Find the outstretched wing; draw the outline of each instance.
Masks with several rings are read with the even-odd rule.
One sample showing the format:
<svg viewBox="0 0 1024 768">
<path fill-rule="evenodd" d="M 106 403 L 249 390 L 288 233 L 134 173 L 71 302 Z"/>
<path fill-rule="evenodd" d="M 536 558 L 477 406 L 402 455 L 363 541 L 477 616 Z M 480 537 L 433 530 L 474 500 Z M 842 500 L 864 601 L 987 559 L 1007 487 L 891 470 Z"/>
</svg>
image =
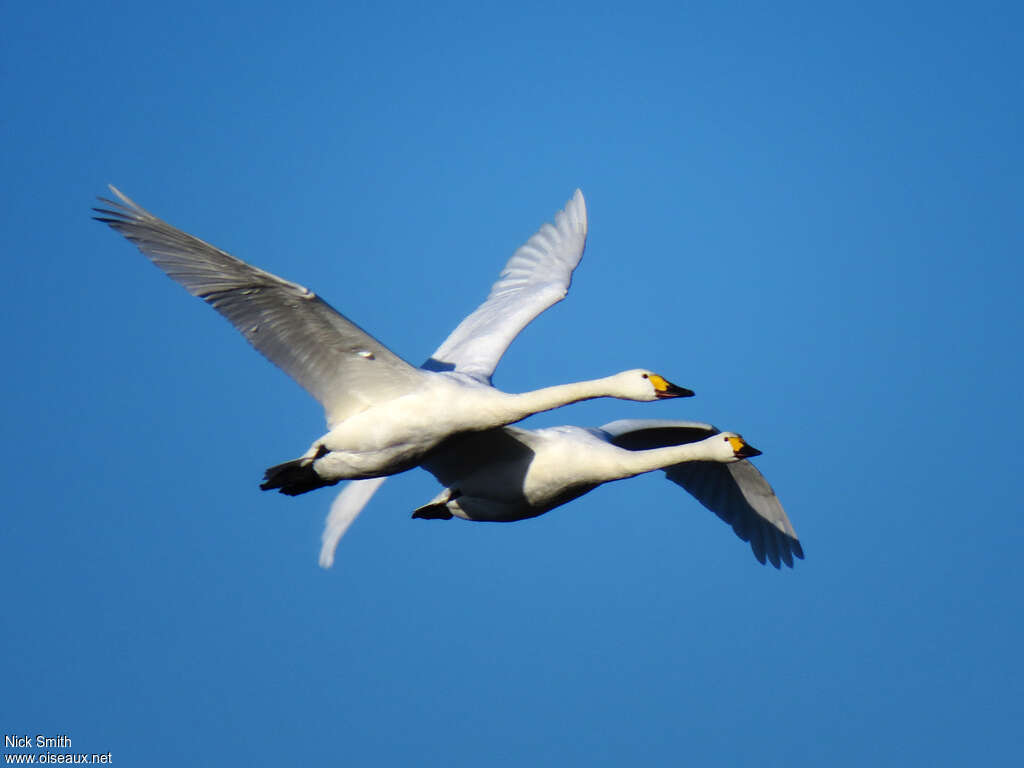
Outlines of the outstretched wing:
<svg viewBox="0 0 1024 768">
<path fill-rule="evenodd" d="M 322 545 L 319 558 L 319 565 L 326 570 L 333 565 L 335 551 L 340 540 L 347 530 L 387 477 L 379 477 L 368 479 L 350 481 L 338 495 L 332 504 L 322 534 Z"/>
<path fill-rule="evenodd" d="M 98 221 L 104 222 L 136 245 L 157 266 L 228 319 L 258 351 L 286 372 L 323 405 L 330 425 L 374 403 L 386 401 L 417 388 L 423 375 L 306 288 L 248 264 L 154 216 L 111 186 L 120 201 L 98 198 L 111 208 L 96 208 Z"/>
<path fill-rule="evenodd" d="M 572 273 L 580 261 L 584 250 L 587 231 L 586 207 L 582 193 L 577 189 L 562 211 L 556 214 L 554 224 L 546 223 L 510 258 L 486 300 L 453 331 L 423 367 L 429 370 L 457 370 L 489 384 L 494 371 L 504 352 L 519 333 L 539 314 L 565 297 L 571 282 Z"/>
<path fill-rule="evenodd" d="M 768 560 L 778 569 L 783 562 L 792 567 L 794 557 L 804 558 L 802 547 L 791 524 L 771 486 L 756 467 L 747 460 L 732 463 L 706 462 L 683 462 L 664 469 L 667 478 L 685 489 L 704 506 L 730 525 L 738 536 L 749 543 L 756 558 L 763 564 Z M 719 432 L 714 426 L 697 422 L 654 420 L 622 420 L 603 426 L 612 443 L 628 450 L 646 450 L 699 441 Z"/>
<path fill-rule="evenodd" d="M 774 491 L 757 468 L 746 459 L 735 463 L 699 462 L 681 463 L 665 469 L 666 477 L 688 491 L 703 505 L 732 527 L 739 538 L 749 542 L 755 557 L 763 564 L 767 559 L 778 569 L 781 561 L 792 568 L 794 556 L 803 560 L 804 554 L 797 536 Z"/>
</svg>

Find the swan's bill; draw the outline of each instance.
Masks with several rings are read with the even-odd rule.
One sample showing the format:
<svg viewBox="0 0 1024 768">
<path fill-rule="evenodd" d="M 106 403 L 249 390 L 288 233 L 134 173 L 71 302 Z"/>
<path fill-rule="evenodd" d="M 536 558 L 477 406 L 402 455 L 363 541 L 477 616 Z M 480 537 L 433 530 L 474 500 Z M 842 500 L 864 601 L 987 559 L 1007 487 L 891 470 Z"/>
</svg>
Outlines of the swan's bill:
<svg viewBox="0 0 1024 768">
<path fill-rule="evenodd" d="M 727 438 L 737 458 L 748 458 L 757 456 L 762 454 L 761 451 L 746 443 L 741 436 L 731 436 Z"/>
<path fill-rule="evenodd" d="M 681 397 L 691 397 L 695 395 L 693 391 L 673 384 L 657 374 L 652 374 L 648 377 L 655 390 L 658 399 L 663 399 Z"/>
</svg>

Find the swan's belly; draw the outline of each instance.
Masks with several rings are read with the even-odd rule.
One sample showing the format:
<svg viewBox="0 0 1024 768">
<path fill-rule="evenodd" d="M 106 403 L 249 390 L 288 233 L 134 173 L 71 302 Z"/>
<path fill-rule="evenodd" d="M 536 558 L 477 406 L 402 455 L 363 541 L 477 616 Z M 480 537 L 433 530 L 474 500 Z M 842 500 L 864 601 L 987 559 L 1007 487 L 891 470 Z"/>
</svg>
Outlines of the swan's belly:
<svg viewBox="0 0 1024 768">
<path fill-rule="evenodd" d="M 357 413 L 337 425 L 317 442 L 332 451 L 375 452 L 394 449 L 402 450 L 404 446 L 424 452 L 435 446 L 442 440 L 458 432 L 480 429 L 490 426 L 494 420 L 491 398 L 477 392 L 471 387 L 458 387 L 452 392 L 443 391 L 440 397 L 436 391 L 405 396 Z"/>
<path fill-rule="evenodd" d="M 501 494 L 501 498 L 492 493 L 484 496 L 464 494 L 446 505 L 451 514 L 466 520 L 485 522 L 512 522 L 527 519 L 541 515 L 587 493 L 594 488 L 595 484 L 580 484 L 569 486 L 562 486 L 540 495 L 532 501 L 521 495 L 517 498 L 511 498 L 506 494 Z"/>
<path fill-rule="evenodd" d="M 317 473 L 327 480 L 377 477 L 403 471 L 417 465 L 429 451 L 454 433 L 481 428 L 489 424 L 493 417 L 490 398 L 478 394 L 475 388 L 458 386 L 451 392 L 436 389 L 423 394 L 408 395 L 365 410 L 346 419 L 313 444 L 309 455 L 314 456 L 326 449 L 328 453 L 313 462 Z"/>
<path fill-rule="evenodd" d="M 313 462 L 316 473 L 325 480 L 332 481 L 344 479 L 363 479 L 384 476 L 404 471 L 417 465 L 427 449 L 417 445 L 403 444 L 385 449 L 361 452 L 353 451 L 331 451 Z"/>
</svg>

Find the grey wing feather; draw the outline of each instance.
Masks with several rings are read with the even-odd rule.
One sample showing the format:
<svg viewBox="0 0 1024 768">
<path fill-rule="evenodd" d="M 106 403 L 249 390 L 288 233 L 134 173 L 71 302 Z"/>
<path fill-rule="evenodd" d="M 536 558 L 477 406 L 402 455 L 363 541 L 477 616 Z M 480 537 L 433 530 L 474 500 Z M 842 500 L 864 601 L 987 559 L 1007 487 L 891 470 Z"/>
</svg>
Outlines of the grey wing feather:
<svg viewBox="0 0 1024 768">
<path fill-rule="evenodd" d="M 333 565 L 336 548 L 340 540 L 357 517 L 379 488 L 388 477 L 378 477 L 362 480 L 354 480 L 349 482 L 336 497 L 327 516 L 322 534 L 322 545 L 319 557 L 319 565 L 326 570 Z"/>
<path fill-rule="evenodd" d="M 323 405 L 332 424 L 353 412 L 414 389 L 423 374 L 399 358 L 386 347 L 304 287 L 250 265 L 213 246 L 160 220 L 111 187 L 121 202 L 100 198 L 110 209 L 97 208 L 97 220 L 107 224 L 136 245 L 145 256 L 194 295 L 206 301 L 231 322 L 257 350 L 291 376 Z"/>
<path fill-rule="evenodd" d="M 523 328 L 542 312 L 565 297 L 571 283 L 572 273 L 582 258 L 587 234 L 587 219 L 584 199 L 581 191 L 577 189 L 562 211 L 556 214 L 554 224 L 547 223 L 512 255 L 484 302 L 461 322 L 424 365 L 428 370 L 456 370 L 488 383 L 504 352 Z"/>
<path fill-rule="evenodd" d="M 792 568 L 794 556 L 802 559 L 804 555 L 802 547 L 790 522 L 772 488 L 757 468 L 747 460 L 725 464 L 714 462 L 684 462 L 665 469 L 668 479 L 684 488 L 702 504 L 731 526 L 738 536 L 749 543 L 759 562 L 765 563 L 766 559 L 778 568 L 782 562 Z"/>
</svg>

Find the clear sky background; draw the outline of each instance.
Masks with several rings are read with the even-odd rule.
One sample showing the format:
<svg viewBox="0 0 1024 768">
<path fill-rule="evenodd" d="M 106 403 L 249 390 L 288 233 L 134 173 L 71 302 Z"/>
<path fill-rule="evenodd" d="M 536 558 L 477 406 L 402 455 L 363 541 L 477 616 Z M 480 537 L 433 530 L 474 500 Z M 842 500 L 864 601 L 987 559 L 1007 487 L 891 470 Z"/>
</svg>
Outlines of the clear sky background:
<svg viewBox="0 0 1024 768">
<path fill-rule="evenodd" d="M 666 765 L 1019 765 L 1021 720 L 1022 368 L 1022 13 L 1014 3 L 713 4 L 475 3 L 4 3 L 0 46 L 4 343 L 0 651 L 0 731 L 70 735 L 75 752 L 110 752 L 118 765 L 575 766 Z M 761 566 L 726 526 L 658 474 L 606 486 L 541 518 L 507 526 L 409 519 L 439 488 L 419 469 L 389 481 L 343 540 L 332 571 L 316 566 L 320 529 L 335 489 L 291 499 L 257 490 L 264 467 L 299 455 L 324 428 L 318 404 L 246 345 L 229 325 L 88 215 L 109 182 L 161 217 L 251 262 L 308 286 L 416 365 L 481 301 L 509 255 L 581 187 L 590 211 L 590 240 L 569 297 L 524 331 L 498 368 L 495 385 L 514 392 L 646 366 L 697 392 L 696 399 L 650 404 L 596 401 L 532 418 L 525 425 L 598 424 L 625 417 L 697 418 L 741 432 L 765 454 L 756 461 L 782 499 L 808 554 L 792 571 Z"/>
</svg>

